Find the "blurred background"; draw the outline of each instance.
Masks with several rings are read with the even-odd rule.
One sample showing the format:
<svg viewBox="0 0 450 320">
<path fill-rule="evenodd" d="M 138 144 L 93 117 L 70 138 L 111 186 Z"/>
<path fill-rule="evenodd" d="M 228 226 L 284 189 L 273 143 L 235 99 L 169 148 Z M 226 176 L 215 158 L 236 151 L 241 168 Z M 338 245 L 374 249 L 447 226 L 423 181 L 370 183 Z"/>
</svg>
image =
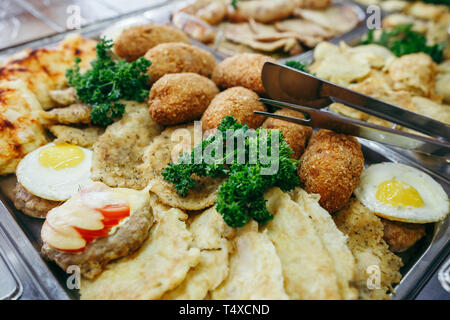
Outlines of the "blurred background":
<svg viewBox="0 0 450 320">
<path fill-rule="evenodd" d="M 0 51 L 10 47 L 19 46 L 24 43 L 46 37 L 63 32 L 78 29 L 82 27 L 135 12 L 144 11 L 170 2 L 170 0 L 0 0 L 0 47 Z"/>
</svg>

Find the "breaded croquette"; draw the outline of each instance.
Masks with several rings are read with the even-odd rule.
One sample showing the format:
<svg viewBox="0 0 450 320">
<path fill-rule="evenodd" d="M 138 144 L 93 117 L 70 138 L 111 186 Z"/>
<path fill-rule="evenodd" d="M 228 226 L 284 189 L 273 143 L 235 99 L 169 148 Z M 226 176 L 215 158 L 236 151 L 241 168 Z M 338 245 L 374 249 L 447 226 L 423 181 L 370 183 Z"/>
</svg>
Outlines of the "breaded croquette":
<svg viewBox="0 0 450 320">
<path fill-rule="evenodd" d="M 272 62 L 276 63 L 276 59 L 259 54 L 245 53 L 235 55 L 224 60 L 216 66 L 211 79 L 221 88 L 228 88 L 238 86 L 242 86 L 252 90 L 259 94 L 261 94 L 265 92 L 262 82 L 261 75 L 262 69 L 265 62 Z"/>
<path fill-rule="evenodd" d="M 266 129 L 274 129 L 281 130 L 284 136 L 285 140 L 289 145 L 293 151 L 292 158 L 297 159 L 302 155 L 305 150 L 307 143 L 312 134 L 313 130 L 311 127 L 304 126 L 290 122 L 274 118 L 268 118 L 263 123 L 262 127 Z M 277 114 L 294 117 L 305 119 L 303 114 L 299 112 L 293 110 L 287 109 L 282 109 L 275 112 Z"/>
<path fill-rule="evenodd" d="M 381 217 L 381 221 L 384 226 L 384 234 L 383 238 L 389 246 L 390 250 L 394 252 L 402 252 L 406 250 L 412 246 L 425 235 L 425 224 L 409 223 L 388 220 Z"/>
<path fill-rule="evenodd" d="M 145 58 L 151 61 L 152 65 L 148 69 L 148 73 L 150 76 L 150 83 L 154 83 L 159 79 L 166 74 L 189 72 L 196 73 L 207 77 L 211 76 L 216 64 L 214 56 L 209 52 L 195 46 L 182 43 L 163 43 L 151 49 L 145 54 Z"/>
<path fill-rule="evenodd" d="M 219 91 L 215 84 L 210 79 L 194 73 L 178 73 L 174 74 L 167 74 L 157 81 L 150 90 L 150 96 L 148 104 L 150 114 L 155 122 L 164 125 L 173 125 L 199 119 L 214 97 Z"/>
<path fill-rule="evenodd" d="M 246 124 L 251 128 L 255 129 L 259 127 L 264 120 L 264 116 L 258 115 L 253 113 L 254 110 L 267 111 L 267 110 L 263 103 L 259 102 L 259 98 L 256 93 L 243 87 L 233 87 L 222 92 L 215 96 L 201 118 L 202 123 L 202 127 L 204 131 L 218 127 L 222 119 L 227 116 L 233 116 L 239 123 Z"/>
<path fill-rule="evenodd" d="M 189 43 L 189 40 L 183 31 L 177 29 L 167 25 L 149 24 L 133 26 L 123 31 L 115 42 L 113 49 L 117 56 L 131 62 L 145 55 L 146 52 L 150 49 L 161 43 L 174 42 L 180 42 Z"/>
<path fill-rule="evenodd" d="M 336 133 L 328 130 L 320 130 L 313 135 L 305 152 L 301 158 L 301 163 L 298 170 L 300 179 L 308 193 L 316 193 L 321 195 L 319 204 L 329 212 L 332 213 L 344 207 L 347 203 L 354 190 L 358 186 L 364 163 L 364 159 L 360 144 L 354 137 Z"/>
</svg>

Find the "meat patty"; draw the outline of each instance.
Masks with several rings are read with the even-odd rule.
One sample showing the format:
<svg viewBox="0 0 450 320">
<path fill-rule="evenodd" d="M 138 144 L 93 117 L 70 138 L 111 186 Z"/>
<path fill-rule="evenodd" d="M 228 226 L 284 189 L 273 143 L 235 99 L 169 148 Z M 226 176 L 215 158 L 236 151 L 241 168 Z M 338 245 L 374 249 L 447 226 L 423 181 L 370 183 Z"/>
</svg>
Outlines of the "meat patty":
<svg viewBox="0 0 450 320">
<path fill-rule="evenodd" d="M 147 206 L 131 215 L 126 222 L 118 226 L 117 230 L 110 236 L 99 238 L 88 244 L 83 252 L 77 253 L 68 253 L 56 250 L 51 247 L 46 243 L 44 243 L 41 250 L 43 255 L 47 258 L 54 261 L 65 271 L 71 265 L 75 265 L 80 266 L 81 274 L 88 279 L 92 279 L 102 272 L 107 263 L 112 260 L 129 255 L 139 248 L 148 235 L 150 227 L 153 223 L 153 215 L 149 206 Z"/>
<path fill-rule="evenodd" d="M 28 215 L 32 217 L 39 218 L 45 218 L 48 212 L 52 209 L 60 205 L 62 202 L 48 200 L 41 198 L 30 193 L 18 182 L 17 183 L 14 191 L 14 195 L 13 202 L 15 207 L 19 210 Z"/>
<path fill-rule="evenodd" d="M 384 234 L 383 238 L 389 246 L 390 250 L 394 252 L 401 252 L 405 251 L 412 246 L 425 235 L 425 224 L 408 223 L 388 220 L 387 219 L 381 218 L 384 228 Z"/>
<path fill-rule="evenodd" d="M 299 177 L 307 192 L 320 194 L 320 205 L 329 212 L 332 213 L 344 207 L 349 200 L 354 190 L 358 186 L 364 163 L 364 159 L 360 144 L 354 137 L 336 133 L 328 130 L 320 130 L 313 135 L 305 152 L 301 158 L 301 164 L 299 167 Z"/>
</svg>

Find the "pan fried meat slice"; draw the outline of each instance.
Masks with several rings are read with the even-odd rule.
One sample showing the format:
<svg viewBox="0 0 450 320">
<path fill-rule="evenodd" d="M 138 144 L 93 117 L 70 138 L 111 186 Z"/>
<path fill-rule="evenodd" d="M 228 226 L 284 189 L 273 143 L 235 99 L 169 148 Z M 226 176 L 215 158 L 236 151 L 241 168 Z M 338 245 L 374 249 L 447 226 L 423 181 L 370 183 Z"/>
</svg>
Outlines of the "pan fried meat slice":
<svg viewBox="0 0 450 320">
<path fill-rule="evenodd" d="M 171 162 L 177 162 L 178 156 L 185 152 L 190 152 L 194 145 L 195 140 L 194 125 L 182 125 L 169 127 L 153 140 L 153 142 L 144 150 L 143 162 L 139 169 L 143 177 L 150 180 L 149 185 L 151 191 L 158 195 L 161 201 L 171 206 L 187 210 L 200 210 L 213 205 L 217 197 L 217 190 L 223 180 L 206 177 L 197 177 L 196 182 L 196 187 L 191 190 L 186 197 L 181 197 L 176 191 L 172 184 L 165 181 L 161 174 L 165 167 Z M 199 141 L 203 135 L 200 131 Z"/>
<path fill-rule="evenodd" d="M 200 252 L 198 248 L 192 248 L 192 234 L 187 229 L 185 222 L 188 216 L 180 210 L 166 206 L 152 199 L 152 208 L 156 221 L 150 231 L 150 235 L 139 250 L 132 255 L 107 265 L 106 270 L 94 280 L 88 280 L 82 279 L 80 292 L 81 298 L 86 300 L 93 299 L 140 299 L 144 300 L 161 298 L 165 292 L 173 289 L 183 281 L 191 268 L 196 266 L 200 260 Z"/>
<path fill-rule="evenodd" d="M 103 128 L 92 127 L 80 128 L 62 125 L 52 125 L 48 129 L 56 138 L 55 143 L 62 142 L 77 145 L 82 147 L 87 148 L 92 150 L 95 143 L 98 139 L 104 132 Z"/>
<path fill-rule="evenodd" d="M 296 1 L 288 0 L 252 0 L 248 1 L 241 1 L 237 3 L 237 9 L 235 9 L 231 6 L 229 7 L 228 18 L 230 21 L 237 22 L 244 22 L 253 19 L 258 22 L 267 23 L 279 20 L 287 17 L 292 14 L 297 5 Z"/>
<path fill-rule="evenodd" d="M 49 93 L 50 98 L 55 105 L 56 103 L 56 106 L 68 106 L 77 102 L 77 96 L 76 89 L 73 87 L 69 87 L 69 88 L 57 90 L 50 90 Z"/>
<path fill-rule="evenodd" d="M 130 101 L 126 101 L 125 113 L 122 119 L 111 125 L 107 128 L 105 132 L 97 141 L 94 146 L 93 160 L 92 165 L 92 179 L 102 182 L 112 187 L 126 187 L 134 189 L 141 189 L 145 187 L 148 181 L 147 177 L 141 175 L 139 167 L 142 162 L 142 157 L 145 149 L 155 137 L 161 132 L 162 128 L 151 119 L 146 104 Z"/>
<path fill-rule="evenodd" d="M 69 106 L 62 108 L 55 108 L 49 111 L 44 111 L 40 112 L 41 118 L 46 122 L 52 124 L 90 124 L 91 120 L 90 116 L 92 107 L 88 105 L 82 104 L 73 104 Z"/>
<path fill-rule="evenodd" d="M 274 219 L 267 224 L 266 228 L 268 236 L 275 246 L 277 254 L 281 261 L 286 292 L 291 299 L 341 299 L 333 261 L 317 232 L 307 212 L 291 199 L 288 194 L 284 193 L 279 188 L 273 188 L 266 193 L 265 197 L 267 201 L 267 209 L 274 215 Z"/>
<path fill-rule="evenodd" d="M 228 275 L 229 270 L 228 263 L 228 257 L 231 250 L 231 243 L 226 239 L 231 237 L 234 231 L 224 223 L 223 219 L 219 213 L 213 207 L 194 217 L 189 226 L 189 230 L 193 236 L 193 246 L 200 249 L 200 260 L 199 264 L 190 270 L 183 283 L 173 290 L 166 293 L 161 299 L 193 299 L 197 300 L 205 298 L 208 292 L 217 288 Z"/>
<path fill-rule="evenodd" d="M 307 212 L 312 222 L 317 233 L 322 239 L 322 241 L 333 261 L 340 293 L 342 298 L 346 300 L 357 298 L 358 294 L 357 290 L 349 285 L 354 280 L 355 262 L 353 256 L 347 245 L 347 238 L 336 226 L 330 214 L 319 205 L 319 196 L 315 194 L 309 194 L 298 187 L 294 192 L 293 200 Z"/>
<path fill-rule="evenodd" d="M 211 3 L 200 9 L 196 12 L 196 16 L 202 20 L 212 25 L 215 25 L 219 23 L 224 20 L 227 14 L 227 6 L 225 3 L 221 2 L 211 2 Z"/>
<path fill-rule="evenodd" d="M 318 24 L 325 28 L 331 29 L 339 33 L 344 33 L 349 31 L 356 27 L 360 21 L 358 16 L 354 9 L 350 5 L 340 4 L 335 4 L 324 10 L 316 10 L 304 9 L 298 8 L 294 10 L 294 15 L 300 17 Z"/>
<path fill-rule="evenodd" d="M 230 257 L 230 269 L 228 277 L 225 280 L 217 289 L 211 292 L 212 299 L 225 300 L 231 299 L 240 300 L 283 299 L 288 299 L 284 288 L 283 281 L 282 266 L 274 246 L 270 240 L 266 232 L 258 232 L 258 226 L 256 222 L 252 221 L 239 230 L 234 240 L 235 251 Z"/>
<path fill-rule="evenodd" d="M 354 256 L 356 264 L 355 281 L 354 283 L 359 290 L 360 294 L 359 299 L 389 299 L 388 293 L 393 290 L 392 286 L 401 280 L 401 275 L 399 271 L 403 264 L 401 258 L 392 253 L 389 249 L 387 243 L 383 240 L 384 228 L 380 218 L 361 204 L 357 199 L 352 199 L 348 205 L 336 214 L 333 218 L 337 226 L 342 232 L 348 236 L 348 246 Z M 369 276 L 372 274 L 372 270 L 380 270 L 380 288 L 369 289 L 367 285 Z"/>
<path fill-rule="evenodd" d="M 272 52 L 281 49 L 285 52 L 289 52 L 294 48 L 298 47 L 297 39 L 287 36 L 293 36 L 290 34 L 285 34 L 277 33 L 275 28 L 272 33 L 259 34 L 255 34 L 248 23 L 239 23 L 233 24 L 229 23 L 224 26 L 224 35 L 227 40 L 246 45 L 253 49 L 266 52 Z"/>
<path fill-rule="evenodd" d="M 275 23 L 276 29 L 286 32 L 291 32 L 296 34 L 297 38 L 303 42 L 308 45 L 308 41 L 312 41 L 316 43 L 332 37 L 335 35 L 335 32 L 331 30 L 313 22 L 307 20 L 301 19 L 287 19 Z"/>
<path fill-rule="evenodd" d="M 210 43 L 214 41 L 216 36 L 216 32 L 204 21 L 192 15 L 187 14 L 183 12 L 177 12 L 172 17 L 172 22 L 174 26 L 183 31 L 187 34 L 194 39 L 203 43 Z"/>
<path fill-rule="evenodd" d="M 47 138 L 40 122 L 38 114 L 42 109 L 40 104 L 36 97 L 27 87 L 25 82 L 19 79 L 12 81 L 4 81 L 0 82 L 0 175 L 14 173 L 17 165 L 22 158 L 28 153 L 47 143 Z"/>
</svg>

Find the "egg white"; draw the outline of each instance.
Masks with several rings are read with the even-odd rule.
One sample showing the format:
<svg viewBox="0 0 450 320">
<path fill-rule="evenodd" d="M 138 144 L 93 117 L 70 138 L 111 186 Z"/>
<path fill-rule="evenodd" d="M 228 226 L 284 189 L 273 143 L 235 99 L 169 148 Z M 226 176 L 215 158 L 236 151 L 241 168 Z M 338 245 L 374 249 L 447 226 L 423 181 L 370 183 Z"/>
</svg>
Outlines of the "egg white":
<svg viewBox="0 0 450 320">
<path fill-rule="evenodd" d="M 362 172 L 360 183 L 354 192 L 357 198 L 368 208 L 376 214 L 388 219 L 407 222 L 420 223 L 425 223 L 439 221 L 445 218 L 449 212 L 449 206 L 448 197 L 442 186 L 425 173 L 417 169 L 402 164 L 394 163 L 381 163 L 370 166 Z M 395 207 L 391 205 L 380 202 L 376 197 L 377 190 L 379 185 L 387 180 L 395 180 L 403 182 L 413 187 L 417 190 L 424 202 L 423 206 L 419 207 L 408 206 L 404 207 Z"/>
<path fill-rule="evenodd" d="M 65 168 L 57 170 L 52 168 L 45 167 L 41 165 L 38 158 L 40 151 L 56 144 L 50 143 L 31 152 L 24 157 L 19 164 L 16 170 L 17 181 L 29 192 L 34 195 L 44 199 L 56 201 L 64 201 L 68 199 L 74 194 L 79 191 L 81 187 L 92 181 L 91 178 L 92 151 L 84 148 L 78 147 L 84 152 L 84 158 L 81 163 L 73 167 Z"/>
</svg>

